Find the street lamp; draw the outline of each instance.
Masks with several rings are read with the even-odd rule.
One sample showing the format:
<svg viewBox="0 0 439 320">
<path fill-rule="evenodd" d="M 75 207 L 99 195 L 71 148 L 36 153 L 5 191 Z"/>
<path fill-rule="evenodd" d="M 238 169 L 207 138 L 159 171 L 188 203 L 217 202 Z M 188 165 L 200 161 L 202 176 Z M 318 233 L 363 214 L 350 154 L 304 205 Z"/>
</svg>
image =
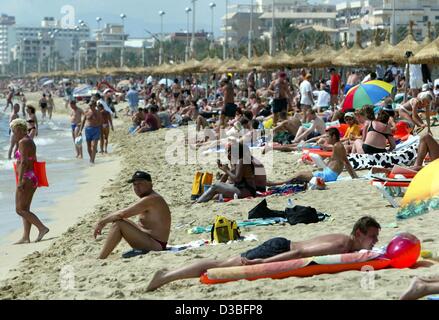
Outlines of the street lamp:
<svg viewBox="0 0 439 320">
<path fill-rule="evenodd" d="M 223 49 L 223 60 L 226 60 L 228 57 L 228 5 L 229 1 L 227 0 L 226 1 L 226 8 L 225 25 L 225 39 Z"/>
<path fill-rule="evenodd" d="M 0 72 L 1 74 L 5 74 L 5 66 L 3 62 L 0 66 L 1 67 Z M 3 41 L 2 39 L 0 42 L 0 47 L 2 47 L 5 43 L 4 39 Z"/>
<path fill-rule="evenodd" d="M 209 6 L 211 9 L 211 41 L 210 50 L 214 51 L 214 9 L 216 6 L 216 4 L 212 2 L 209 5 Z"/>
<path fill-rule="evenodd" d="M 159 60 L 159 64 L 160 66 L 163 62 L 163 41 L 164 37 L 163 36 L 163 17 L 166 13 L 163 11 L 159 11 L 159 15 L 161 19 L 161 38 L 160 43 Z"/>
<path fill-rule="evenodd" d="M 189 50 L 190 52 L 189 43 L 189 15 L 192 10 L 191 8 L 187 7 L 186 6 L 185 11 L 187 15 L 187 26 L 186 35 L 187 41 L 186 40 L 185 58 L 186 63 L 189 59 Z"/>
<path fill-rule="evenodd" d="M 125 42 L 125 26 L 124 22 L 127 17 L 126 15 L 122 13 L 120 16 L 121 20 L 122 18 L 123 32 L 123 40 L 122 44 L 121 53 L 120 67 L 122 68 L 124 65 L 124 60 Z"/>
<path fill-rule="evenodd" d="M 42 46 L 43 34 L 40 32 L 38 32 L 38 36 L 39 44 L 38 49 L 39 47 L 38 54 L 38 73 L 41 73 L 41 58 Z"/>
<path fill-rule="evenodd" d="M 99 59 L 99 45 L 98 32 L 100 32 L 100 23 L 102 20 L 102 18 L 101 17 L 97 17 L 96 20 L 98 24 L 98 29 L 96 33 L 96 68 L 98 71 L 100 62 Z"/>
<path fill-rule="evenodd" d="M 195 56 L 195 39 L 196 21 L 196 1 L 198 0 L 192 0 L 193 10 L 193 21 L 192 32 L 191 49 L 191 55 L 193 59 Z"/>
<path fill-rule="evenodd" d="M 250 23 L 248 38 L 248 59 L 250 60 L 252 57 L 252 49 L 253 31 L 253 0 L 251 0 Z"/>
<path fill-rule="evenodd" d="M 23 75 L 26 75 L 26 58 L 24 52 L 25 54 L 25 47 L 27 40 L 27 38 L 23 38 L 23 43 L 21 47 L 21 54 L 23 66 Z"/>
<path fill-rule="evenodd" d="M 101 17 L 97 17 L 96 20 L 98 24 L 98 31 L 100 28 L 100 23 L 102 20 L 102 18 Z"/>
<path fill-rule="evenodd" d="M 275 0 L 272 0 L 272 24 L 271 33 L 270 50 L 270 55 L 273 56 L 275 51 L 274 49 L 275 43 L 274 39 L 275 33 Z"/>
</svg>

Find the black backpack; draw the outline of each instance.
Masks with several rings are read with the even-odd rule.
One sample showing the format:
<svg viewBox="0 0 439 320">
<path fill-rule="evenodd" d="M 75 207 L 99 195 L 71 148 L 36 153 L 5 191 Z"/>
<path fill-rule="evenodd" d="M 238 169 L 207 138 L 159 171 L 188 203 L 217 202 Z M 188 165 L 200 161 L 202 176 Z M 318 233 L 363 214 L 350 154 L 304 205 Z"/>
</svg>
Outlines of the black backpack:
<svg viewBox="0 0 439 320">
<path fill-rule="evenodd" d="M 315 223 L 319 222 L 323 220 L 318 214 L 315 208 L 296 205 L 295 207 L 286 209 L 286 217 L 289 223 L 289 224 L 293 225 L 302 223 L 306 224 Z"/>
</svg>

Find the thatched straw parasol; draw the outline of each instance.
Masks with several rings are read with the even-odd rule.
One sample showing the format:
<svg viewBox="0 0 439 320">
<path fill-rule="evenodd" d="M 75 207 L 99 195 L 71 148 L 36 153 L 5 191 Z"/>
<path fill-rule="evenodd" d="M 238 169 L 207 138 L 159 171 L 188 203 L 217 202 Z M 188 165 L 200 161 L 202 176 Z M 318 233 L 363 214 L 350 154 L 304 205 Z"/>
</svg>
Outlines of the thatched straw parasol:
<svg viewBox="0 0 439 320">
<path fill-rule="evenodd" d="M 255 57 L 250 61 L 249 65 L 253 67 L 262 67 L 263 64 L 269 62 L 273 59 L 266 51 L 262 56 Z"/>
<path fill-rule="evenodd" d="M 249 71 L 253 69 L 254 68 L 249 65 L 250 62 L 248 58 L 244 56 L 239 59 L 236 66 L 236 72 L 240 73 L 244 73 Z"/>
<path fill-rule="evenodd" d="M 432 42 L 433 40 L 431 36 L 431 23 L 432 22 L 428 21 L 427 28 L 427 35 L 421 43 L 420 45 L 423 49 L 424 48 Z"/>
<path fill-rule="evenodd" d="M 312 62 L 308 64 L 309 67 L 316 68 L 322 68 L 327 67 L 332 65 L 332 61 L 339 55 L 339 51 L 336 50 L 330 46 L 327 46 L 327 48 L 323 48 L 320 50 L 319 54 L 316 53 L 315 57 Z M 324 52 L 322 49 L 325 49 Z"/>
<path fill-rule="evenodd" d="M 209 58 L 211 57 L 204 59 L 201 63 L 200 71 L 203 72 L 213 72 L 219 68 L 223 63 L 223 62 L 221 59 L 217 58 Z"/>
<path fill-rule="evenodd" d="M 422 48 L 418 42 L 415 39 L 413 35 L 413 21 L 410 21 L 409 28 L 409 32 L 408 36 L 394 47 L 393 50 L 389 50 L 389 51 L 384 53 L 384 58 L 388 59 L 398 64 L 405 64 L 407 61 L 406 56 L 406 52 L 410 51 L 414 54 L 418 53 Z"/>
<path fill-rule="evenodd" d="M 359 57 L 363 54 L 364 50 L 361 45 L 361 32 L 357 30 L 356 36 L 356 40 L 354 45 L 352 48 L 340 53 L 338 57 L 334 59 L 334 65 L 337 66 L 351 67 L 359 65 L 359 60 L 358 62 Z"/>
<path fill-rule="evenodd" d="M 221 73 L 234 72 L 238 67 L 238 60 L 234 59 L 230 59 L 226 61 L 221 65 L 216 70 L 217 73 Z"/>
<path fill-rule="evenodd" d="M 266 70 L 273 70 L 278 68 L 287 67 L 291 67 L 292 57 L 288 54 L 285 52 L 280 52 L 275 56 L 263 61 L 261 61 L 261 67 Z"/>
<path fill-rule="evenodd" d="M 202 62 L 199 61 L 194 59 L 192 59 L 181 65 L 177 66 L 176 65 L 175 72 L 178 74 L 192 73 L 196 73 L 200 70 L 203 65 Z"/>
<path fill-rule="evenodd" d="M 375 35 L 374 40 L 371 45 L 365 48 L 362 53 L 358 58 L 358 64 L 361 65 L 369 65 L 371 64 L 370 60 L 374 58 L 377 54 L 379 52 L 381 52 L 382 48 L 382 44 L 380 43 L 378 35 L 380 35 L 379 34 L 378 30 Z"/>
<path fill-rule="evenodd" d="M 439 38 L 437 38 L 437 39 L 425 47 L 420 51 L 411 59 L 411 63 L 418 64 L 426 64 L 439 65 Z"/>
</svg>

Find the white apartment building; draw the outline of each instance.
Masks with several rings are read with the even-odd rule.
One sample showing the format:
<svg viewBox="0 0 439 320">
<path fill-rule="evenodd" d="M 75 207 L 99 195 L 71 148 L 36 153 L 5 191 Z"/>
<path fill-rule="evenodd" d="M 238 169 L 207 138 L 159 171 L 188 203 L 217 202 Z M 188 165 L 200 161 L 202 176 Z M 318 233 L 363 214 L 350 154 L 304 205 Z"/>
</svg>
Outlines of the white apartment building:
<svg viewBox="0 0 439 320">
<path fill-rule="evenodd" d="M 318 26 L 331 29 L 336 28 L 336 22 L 337 14 L 335 5 L 325 4 L 310 4 L 305 0 L 276 0 L 274 7 L 274 17 L 275 23 L 281 20 L 286 20 L 291 24 L 301 28 L 305 26 Z M 251 5 L 231 5 L 229 8 L 229 14 L 223 17 L 223 26 L 222 30 L 224 35 L 227 27 L 227 34 L 230 47 L 244 44 L 247 40 L 250 27 L 250 19 Z M 271 37 L 270 31 L 272 26 L 273 12 L 273 0 L 256 0 L 253 9 L 254 18 L 253 23 L 253 37 Z M 221 39 L 222 43 L 225 38 Z"/>
<path fill-rule="evenodd" d="M 3 68 L 11 62 L 11 54 L 10 54 L 12 47 L 15 43 L 15 17 L 9 16 L 5 14 L 0 15 L 0 68 Z"/>
<path fill-rule="evenodd" d="M 90 30 L 88 26 L 84 25 L 71 28 L 65 28 L 61 27 L 60 22 L 51 17 L 45 17 L 42 21 L 40 27 L 30 27 L 20 26 L 16 28 L 16 45 L 13 52 L 14 59 L 18 59 L 22 62 L 24 61 L 29 64 L 35 63 L 39 58 L 44 59 L 50 55 L 56 55 L 57 59 L 67 62 L 74 58 L 79 49 L 79 45 L 82 40 L 87 40 L 90 36 Z"/>
<path fill-rule="evenodd" d="M 337 25 L 341 33 L 348 32 L 348 41 L 353 42 L 357 30 L 374 29 L 381 28 L 392 29 L 393 23 L 393 13 L 395 13 L 395 32 L 401 27 L 407 27 L 410 21 L 414 21 L 414 36 L 420 41 L 427 36 L 427 27 L 428 21 L 433 25 L 439 23 L 439 0 L 360 0 L 358 1 L 347 1 L 337 5 Z"/>
<path fill-rule="evenodd" d="M 96 35 L 94 40 L 87 40 L 81 41 L 80 46 L 85 49 L 86 54 L 89 59 L 95 60 L 98 51 L 100 57 L 105 54 L 109 54 L 116 50 L 120 50 L 125 44 L 128 38 L 128 34 L 125 34 L 124 27 L 122 24 L 118 24 L 108 23 L 101 29 L 96 31 Z"/>
</svg>

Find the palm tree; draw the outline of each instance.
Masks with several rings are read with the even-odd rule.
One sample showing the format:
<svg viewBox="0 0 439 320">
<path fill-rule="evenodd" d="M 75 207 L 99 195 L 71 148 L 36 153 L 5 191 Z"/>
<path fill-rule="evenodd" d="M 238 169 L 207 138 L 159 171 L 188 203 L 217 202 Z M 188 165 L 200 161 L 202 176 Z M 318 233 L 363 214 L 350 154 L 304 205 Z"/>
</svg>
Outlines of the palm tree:
<svg viewBox="0 0 439 320">
<path fill-rule="evenodd" d="M 402 26 L 397 29 L 396 40 L 398 44 L 402 40 L 407 37 L 408 33 L 407 27 L 403 26 Z"/>
</svg>

